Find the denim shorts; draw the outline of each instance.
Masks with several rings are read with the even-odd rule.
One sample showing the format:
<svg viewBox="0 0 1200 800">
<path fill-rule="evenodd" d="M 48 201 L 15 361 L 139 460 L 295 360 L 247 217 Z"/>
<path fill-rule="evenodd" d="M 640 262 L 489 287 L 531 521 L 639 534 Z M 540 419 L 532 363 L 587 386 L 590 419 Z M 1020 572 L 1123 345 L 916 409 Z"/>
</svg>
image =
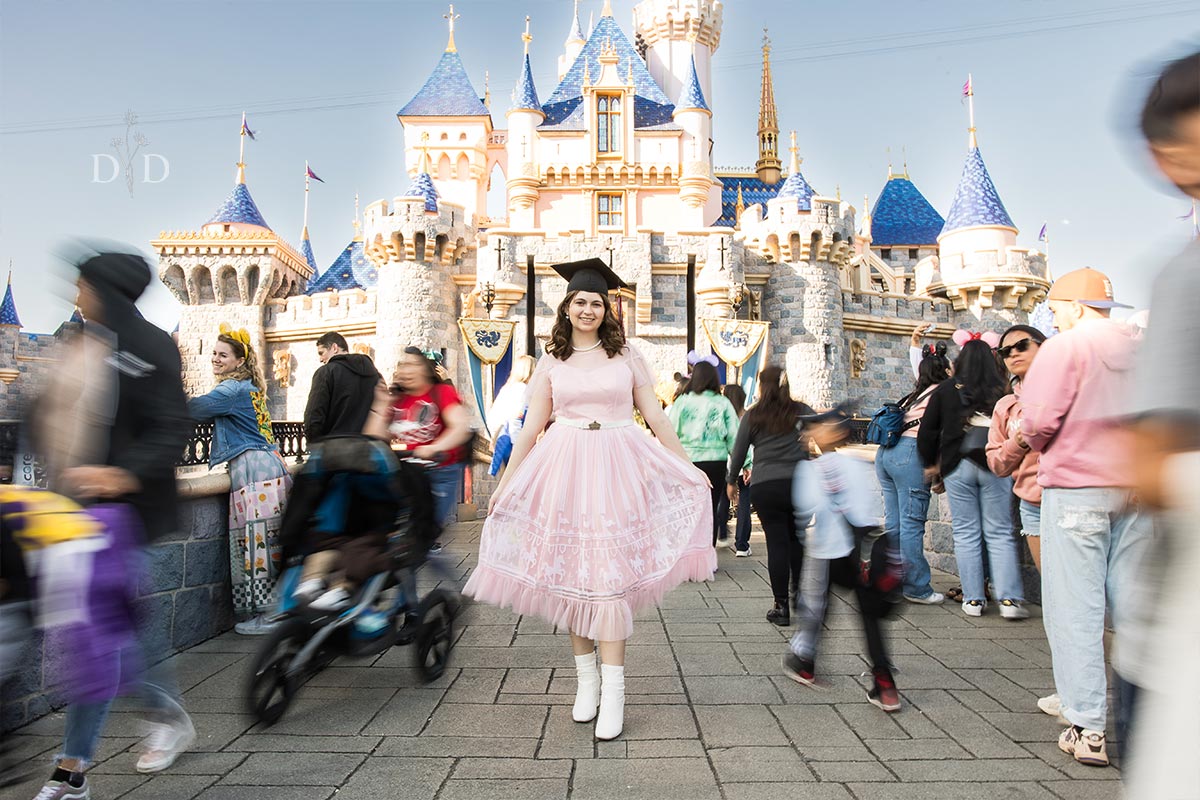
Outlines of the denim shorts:
<svg viewBox="0 0 1200 800">
<path fill-rule="evenodd" d="M 1022 529 L 1020 533 L 1024 536 L 1040 536 L 1041 506 L 1022 499 L 1019 504 L 1019 512 Z"/>
</svg>

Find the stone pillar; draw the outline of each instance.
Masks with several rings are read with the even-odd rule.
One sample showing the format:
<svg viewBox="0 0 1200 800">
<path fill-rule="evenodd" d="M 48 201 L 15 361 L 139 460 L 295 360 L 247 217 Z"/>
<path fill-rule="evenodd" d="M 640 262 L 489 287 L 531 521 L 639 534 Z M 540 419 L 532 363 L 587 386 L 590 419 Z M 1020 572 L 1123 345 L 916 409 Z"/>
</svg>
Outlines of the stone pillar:
<svg viewBox="0 0 1200 800">
<path fill-rule="evenodd" d="M 448 269 L 439 264 L 422 261 L 392 262 L 384 265 L 379 271 L 375 358 L 376 366 L 388 381 L 405 347 L 416 346 L 425 349 L 447 349 L 448 357 L 446 368 L 457 378 L 455 370 L 458 360 L 459 336 L 456 318 L 456 289 Z"/>
<path fill-rule="evenodd" d="M 836 264 L 820 261 L 777 264 L 768 281 L 764 306 L 765 318 L 772 323 L 770 334 L 771 362 L 785 366 L 794 397 L 816 408 L 825 408 L 846 400 L 847 380 L 843 349 L 841 289 Z"/>
</svg>

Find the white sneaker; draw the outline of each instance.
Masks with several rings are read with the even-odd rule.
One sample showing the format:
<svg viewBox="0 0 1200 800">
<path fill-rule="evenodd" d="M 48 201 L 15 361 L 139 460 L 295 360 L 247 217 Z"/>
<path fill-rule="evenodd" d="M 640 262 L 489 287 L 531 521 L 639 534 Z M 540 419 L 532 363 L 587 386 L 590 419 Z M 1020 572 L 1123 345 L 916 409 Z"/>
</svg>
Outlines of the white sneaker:
<svg viewBox="0 0 1200 800">
<path fill-rule="evenodd" d="M 332 611 L 341 609 L 346 607 L 350 604 L 351 597 L 350 593 L 340 586 L 329 590 L 310 603 L 309 607 L 315 610 L 326 611 Z"/>
<path fill-rule="evenodd" d="M 278 626 L 278 622 L 271 620 L 270 614 L 264 613 L 245 621 L 235 624 L 234 629 L 237 634 L 253 636 L 260 635 L 267 635 L 273 632 Z"/>
<path fill-rule="evenodd" d="M 735 550 L 735 557 L 749 557 L 753 554 L 751 550 L 748 546 L 745 550 Z"/>
<path fill-rule="evenodd" d="M 1038 708 L 1046 714 L 1055 717 L 1058 722 L 1063 725 L 1070 725 L 1070 723 L 1061 713 L 1061 700 L 1058 694 L 1056 693 L 1038 699 L 1037 704 Z"/>
<path fill-rule="evenodd" d="M 185 715 L 183 719 L 174 724 L 158 723 L 151 723 L 151 731 L 143 745 L 143 752 L 136 764 L 137 771 L 141 773 L 155 773 L 166 769 L 174 763 L 180 754 L 187 750 L 196 738 L 195 729 L 189 717 Z"/>
<path fill-rule="evenodd" d="M 1020 602 L 1008 599 L 1000 600 L 999 608 L 1000 616 L 1005 619 L 1014 620 L 1027 619 L 1030 615 L 1029 611 L 1022 606 Z"/>
<path fill-rule="evenodd" d="M 934 605 L 943 603 L 945 599 L 945 595 L 935 591 L 923 597 L 912 597 L 904 594 L 904 599 L 910 603 L 926 605 Z"/>
<path fill-rule="evenodd" d="M 981 617 L 986 606 L 985 602 L 977 600 L 973 601 L 964 600 L 962 603 L 962 610 L 966 615 L 974 617 Z"/>
</svg>

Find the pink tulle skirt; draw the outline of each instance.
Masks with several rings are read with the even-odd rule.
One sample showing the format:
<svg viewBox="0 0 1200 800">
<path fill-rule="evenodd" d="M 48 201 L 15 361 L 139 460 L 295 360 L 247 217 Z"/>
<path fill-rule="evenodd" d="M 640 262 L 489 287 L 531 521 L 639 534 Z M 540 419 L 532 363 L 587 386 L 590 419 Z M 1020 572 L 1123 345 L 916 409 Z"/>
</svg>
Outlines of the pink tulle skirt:
<svg viewBox="0 0 1200 800">
<path fill-rule="evenodd" d="M 703 473 L 661 446 L 636 425 L 587 431 L 556 423 L 547 432 L 509 480 L 482 530 L 478 564 L 463 591 L 480 601 L 546 619 L 554 625 L 590 639 L 609 641 L 629 639 L 635 612 L 658 601 L 680 582 L 709 580 L 716 568 L 716 555 L 711 543 L 712 515 L 710 494 Z"/>
</svg>

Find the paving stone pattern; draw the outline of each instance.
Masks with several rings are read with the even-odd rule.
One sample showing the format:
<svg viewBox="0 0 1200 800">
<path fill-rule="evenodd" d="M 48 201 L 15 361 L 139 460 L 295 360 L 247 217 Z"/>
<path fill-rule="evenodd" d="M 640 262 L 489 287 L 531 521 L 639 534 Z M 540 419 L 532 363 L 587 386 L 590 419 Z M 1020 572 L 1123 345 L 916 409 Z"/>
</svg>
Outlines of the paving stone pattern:
<svg viewBox="0 0 1200 800">
<path fill-rule="evenodd" d="M 739 559 L 722 549 L 714 582 L 684 585 L 668 595 L 662 607 L 641 612 L 628 648 L 626 725 L 620 740 L 598 743 L 589 725 L 572 722 L 573 663 L 567 639 L 540 621 L 478 604 L 463 608 L 451 669 L 431 686 L 419 682 L 410 648 L 397 648 L 372 659 L 339 661 L 305 685 L 284 720 L 269 729 L 255 724 L 242 710 L 242 687 L 257 640 L 226 633 L 175 657 L 182 686 L 199 734 L 197 744 L 167 772 L 150 778 L 133 772 L 139 721 L 130 703 L 118 702 L 92 774 L 95 800 L 276 800 L 342 800 L 609 799 L 776 800 L 783 796 L 816 800 L 1027 800 L 1120 798 L 1119 771 L 1078 766 L 1055 747 L 1060 725 L 1036 709 L 1035 700 L 1053 686 L 1048 649 L 1040 619 L 1006 623 L 993 613 L 970 620 L 956 607 L 903 606 L 887 626 L 905 708 L 890 716 L 866 703 L 867 669 L 855 612 L 845 593 L 832 600 L 817 670 L 828 684 L 822 691 L 800 686 L 782 675 L 779 662 L 791 629 L 778 629 L 763 619 L 770 602 L 761 534 L 755 529 L 753 558 Z M 17 744 L 32 761 L 49 763 L 62 735 L 63 716 L 54 713 L 20 730 Z M 458 526 L 445 551 L 456 580 L 464 579 L 474 559 L 480 524 Z M 0 791 L 0 799 L 29 800 L 38 787 L 32 782 Z M 952 586 L 953 576 L 935 573 L 937 588 Z"/>
</svg>

